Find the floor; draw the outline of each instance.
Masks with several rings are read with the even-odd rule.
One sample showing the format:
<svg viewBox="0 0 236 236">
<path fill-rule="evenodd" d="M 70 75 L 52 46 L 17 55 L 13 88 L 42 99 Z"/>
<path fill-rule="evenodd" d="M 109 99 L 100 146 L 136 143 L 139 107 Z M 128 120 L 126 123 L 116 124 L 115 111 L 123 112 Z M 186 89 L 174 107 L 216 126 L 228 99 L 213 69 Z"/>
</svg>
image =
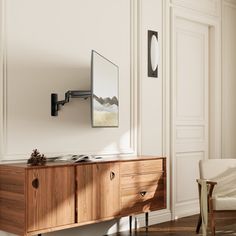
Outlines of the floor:
<svg viewBox="0 0 236 236">
<path fill-rule="evenodd" d="M 153 236 L 155 235 L 160 236 L 158 235 L 165 236 L 169 235 L 172 236 L 196 236 L 195 230 L 196 224 L 198 217 L 198 215 L 194 215 L 196 216 L 193 216 L 182 218 L 176 221 L 168 222 L 156 225 L 150 226 L 148 232 L 146 233 L 144 228 L 139 229 L 138 232 L 132 232 L 132 234 L 128 233 L 130 232 L 125 232 L 113 235 L 114 236 Z M 231 236 L 236 236 L 236 212 L 225 212 L 223 213 L 217 213 L 216 216 L 216 236 L 222 236 L 226 235 Z M 199 236 L 201 235 L 203 234 L 199 234 Z"/>
</svg>

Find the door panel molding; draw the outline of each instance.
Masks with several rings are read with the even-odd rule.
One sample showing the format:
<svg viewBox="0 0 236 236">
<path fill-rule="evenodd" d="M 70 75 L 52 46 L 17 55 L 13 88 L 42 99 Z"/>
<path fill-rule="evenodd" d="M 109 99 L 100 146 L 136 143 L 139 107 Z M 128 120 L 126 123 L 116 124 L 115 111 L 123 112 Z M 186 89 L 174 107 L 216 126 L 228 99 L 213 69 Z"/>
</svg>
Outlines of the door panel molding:
<svg viewBox="0 0 236 236">
<path fill-rule="evenodd" d="M 220 14 L 220 8 L 221 4 L 220 0 L 171 0 L 171 3 L 175 5 L 176 6 L 180 6 L 189 9 L 206 14 L 212 15 L 215 16 L 219 16 Z"/>
<path fill-rule="evenodd" d="M 219 19 L 208 16 L 204 16 L 195 12 L 170 5 L 170 20 L 171 32 L 169 36 L 170 42 L 170 63 L 171 73 L 170 78 L 171 86 L 171 112 L 170 116 L 171 120 L 171 159 L 172 165 L 171 174 L 172 188 L 171 186 L 172 198 L 172 218 L 195 214 L 198 210 L 198 198 L 196 188 L 191 190 L 194 197 L 184 198 L 179 195 L 182 190 L 180 183 L 177 183 L 180 179 L 181 170 L 185 171 L 186 166 L 179 166 L 182 155 L 193 164 L 192 168 L 195 168 L 195 175 L 197 175 L 198 165 L 196 167 L 196 161 L 214 156 L 214 158 L 221 157 L 221 82 L 221 54 L 219 50 L 221 42 L 221 28 Z M 209 97 L 209 106 L 203 106 L 203 116 L 199 116 L 185 117 L 181 114 L 175 118 L 174 113 L 176 106 L 176 88 L 178 67 L 176 68 L 177 55 L 175 53 L 177 42 L 176 33 L 179 29 L 180 33 L 186 34 L 186 26 L 184 23 L 180 29 L 178 23 L 185 21 L 190 25 L 198 24 L 205 28 L 205 32 L 201 37 L 197 26 L 188 30 L 187 34 L 194 38 L 204 41 L 204 45 L 202 45 L 203 56 L 206 62 L 209 62 L 209 71 L 203 62 L 202 69 L 205 74 L 201 78 L 208 78 L 210 82 L 209 87 L 205 85 L 202 87 L 205 91 L 204 95 L 205 99 Z M 193 185 L 195 184 L 194 178 L 191 174 Z M 207 116 L 208 112 L 212 113 L 210 117 Z M 186 211 L 186 206 L 192 210 Z M 205 54 L 209 52 L 209 57 Z M 210 79 L 214 77 L 214 82 Z M 208 48 L 208 43 L 210 44 Z"/>
</svg>

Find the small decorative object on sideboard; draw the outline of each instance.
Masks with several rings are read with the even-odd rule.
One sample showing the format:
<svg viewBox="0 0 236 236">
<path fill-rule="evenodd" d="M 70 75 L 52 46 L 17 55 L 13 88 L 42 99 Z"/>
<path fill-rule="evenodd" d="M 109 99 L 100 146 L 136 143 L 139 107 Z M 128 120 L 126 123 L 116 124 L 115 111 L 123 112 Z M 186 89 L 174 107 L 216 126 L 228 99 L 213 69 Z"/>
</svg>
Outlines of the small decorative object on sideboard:
<svg viewBox="0 0 236 236">
<path fill-rule="evenodd" d="M 43 155 L 45 154 L 40 154 L 40 152 L 36 149 L 34 149 L 32 153 L 30 158 L 28 159 L 27 164 L 34 166 L 40 165 L 44 165 L 45 164 L 47 160 L 45 156 Z"/>
</svg>

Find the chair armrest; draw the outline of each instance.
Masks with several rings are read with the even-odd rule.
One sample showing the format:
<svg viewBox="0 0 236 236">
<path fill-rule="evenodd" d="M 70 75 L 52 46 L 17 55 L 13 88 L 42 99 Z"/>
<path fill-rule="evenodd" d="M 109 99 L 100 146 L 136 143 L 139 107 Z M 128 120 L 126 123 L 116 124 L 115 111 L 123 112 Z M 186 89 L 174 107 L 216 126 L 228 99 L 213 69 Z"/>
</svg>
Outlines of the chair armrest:
<svg viewBox="0 0 236 236">
<path fill-rule="evenodd" d="M 210 197 L 211 199 L 215 185 L 217 185 L 217 182 L 209 180 L 206 180 L 206 184 L 209 186 L 209 190 L 208 197 Z M 198 179 L 196 180 L 199 186 L 199 193 L 200 195 L 201 184 L 200 180 L 202 179 Z"/>
<path fill-rule="evenodd" d="M 208 180 L 205 182 L 209 185 L 211 185 L 215 186 L 217 183 L 217 182 L 209 180 Z M 198 179 L 196 180 L 198 184 L 202 184 L 200 182 L 201 179 Z"/>
</svg>

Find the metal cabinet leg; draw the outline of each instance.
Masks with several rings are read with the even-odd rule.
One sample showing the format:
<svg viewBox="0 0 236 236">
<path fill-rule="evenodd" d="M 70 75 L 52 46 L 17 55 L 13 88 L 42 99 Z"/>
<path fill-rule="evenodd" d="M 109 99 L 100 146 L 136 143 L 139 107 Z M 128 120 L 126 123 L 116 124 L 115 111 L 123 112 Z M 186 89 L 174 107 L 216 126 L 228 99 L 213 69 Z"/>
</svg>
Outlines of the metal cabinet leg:
<svg viewBox="0 0 236 236">
<path fill-rule="evenodd" d="M 149 217 L 149 213 L 147 211 L 145 214 L 145 223 L 146 231 L 148 231 L 148 226 L 149 222 L 148 224 Z"/>
<path fill-rule="evenodd" d="M 138 222 L 137 221 L 137 217 L 135 217 L 135 234 L 137 231 L 137 226 Z"/>
<path fill-rule="evenodd" d="M 129 222 L 130 234 L 132 231 L 132 216 L 129 216 Z"/>
</svg>

